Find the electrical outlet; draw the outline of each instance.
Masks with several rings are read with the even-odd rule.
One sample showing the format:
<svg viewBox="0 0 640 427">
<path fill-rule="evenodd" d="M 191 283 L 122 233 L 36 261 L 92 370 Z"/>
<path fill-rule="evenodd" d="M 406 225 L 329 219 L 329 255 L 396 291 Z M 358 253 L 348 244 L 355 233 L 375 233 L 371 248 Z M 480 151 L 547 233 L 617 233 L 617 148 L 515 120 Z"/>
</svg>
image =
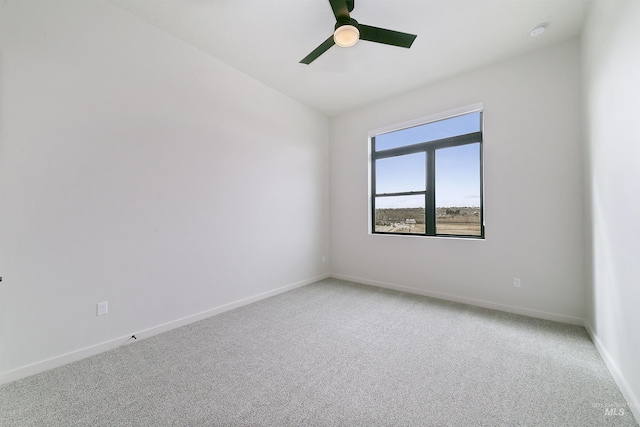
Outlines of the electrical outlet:
<svg viewBox="0 0 640 427">
<path fill-rule="evenodd" d="M 326 259 L 324 255 L 322 257 L 322 263 L 325 263 Z"/>
<path fill-rule="evenodd" d="M 105 315 L 108 314 L 108 302 L 104 301 L 106 302 L 103 302 L 97 303 L 97 316 Z"/>
<path fill-rule="evenodd" d="M 521 279 L 519 278 L 514 277 L 513 282 L 513 286 L 516 287 L 521 287 Z"/>
</svg>

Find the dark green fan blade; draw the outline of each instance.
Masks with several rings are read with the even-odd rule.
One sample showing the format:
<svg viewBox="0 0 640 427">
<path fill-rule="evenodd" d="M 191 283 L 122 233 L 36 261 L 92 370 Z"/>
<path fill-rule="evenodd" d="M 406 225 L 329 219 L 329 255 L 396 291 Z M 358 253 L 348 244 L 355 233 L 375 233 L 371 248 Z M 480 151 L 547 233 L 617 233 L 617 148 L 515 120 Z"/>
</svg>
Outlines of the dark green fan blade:
<svg viewBox="0 0 640 427">
<path fill-rule="evenodd" d="M 303 59 L 299 62 L 307 65 L 311 63 L 335 44 L 334 39 L 332 35 L 327 39 L 319 46 Z"/>
<path fill-rule="evenodd" d="M 409 48 L 417 36 L 410 34 L 369 26 L 360 24 L 359 27 L 360 35 L 360 39 L 368 41 L 386 44 L 400 47 Z"/>
<path fill-rule="evenodd" d="M 335 17 L 337 21 L 344 20 L 350 20 L 348 5 L 347 4 L 347 0 L 329 0 Z"/>
</svg>

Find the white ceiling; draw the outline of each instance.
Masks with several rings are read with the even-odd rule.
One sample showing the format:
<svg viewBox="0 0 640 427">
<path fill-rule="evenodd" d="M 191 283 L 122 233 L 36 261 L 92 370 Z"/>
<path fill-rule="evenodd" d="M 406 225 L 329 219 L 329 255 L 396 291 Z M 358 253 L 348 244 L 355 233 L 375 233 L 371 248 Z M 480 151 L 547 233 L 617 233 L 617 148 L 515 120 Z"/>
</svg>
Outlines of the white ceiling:
<svg viewBox="0 0 640 427">
<path fill-rule="evenodd" d="M 590 0 L 355 0 L 355 9 L 350 15 L 360 23 L 418 35 L 412 47 L 405 49 L 363 41 L 350 48 L 333 47 L 310 65 L 299 64 L 300 60 L 332 34 L 335 20 L 328 0 L 107 0 L 107 1 L 287 95 L 329 116 L 337 114 L 426 84 L 579 35 Z M 529 36 L 530 29 L 540 23 L 547 23 L 547 31 L 536 39 Z"/>
</svg>

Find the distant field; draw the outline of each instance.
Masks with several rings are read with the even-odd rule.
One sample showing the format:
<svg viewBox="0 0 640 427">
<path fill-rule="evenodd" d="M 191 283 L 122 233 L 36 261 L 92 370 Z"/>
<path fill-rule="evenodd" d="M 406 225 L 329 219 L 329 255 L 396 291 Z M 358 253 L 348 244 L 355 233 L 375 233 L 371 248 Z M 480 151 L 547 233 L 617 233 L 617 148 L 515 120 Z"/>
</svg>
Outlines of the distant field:
<svg viewBox="0 0 640 427">
<path fill-rule="evenodd" d="M 464 235 L 481 236 L 481 228 L 479 223 L 446 223 L 441 221 L 437 221 L 436 226 L 436 233 L 441 234 Z M 376 232 L 402 233 L 411 234 L 425 234 L 425 224 L 394 224 L 392 225 L 376 225 Z"/>
<path fill-rule="evenodd" d="M 475 224 L 445 223 L 447 224 L 440 223 L 436 223 L 436 232 L 439 234 L 471 235 L 481 236 L 481 229 L 480 224 Z"/>
<path fill-rule="evenodd" d="M 436 229 L 437 234 L 471 235 L 475 235 L 479 236 L 481 233 L 481 229 L 479 224 L 459 224 L 451 223 L 449 224 L 437 224 Z M 417 224 L 415 225 L 405 225 L 395 226 L 391 225 L 387 226 L 376 226 L 376 232 L 404 233 L 409 234 L 425 234 L 425 228 L 424 224 Z"/>
<path fill-rule="evenodd" d="M 416 224 L 414 225 L 376 225 L 376 231 L 379 232 L 405 233 L 410 234 L 425 234 L 425 224 Z"/>
<path fill-rule="evenodd" d="M 440 207 L 436 209 L 436 234 L 465 235 L 480 236 L 481 232 L 479 208 L 475 207 L 466 207 L 444 208 Z M 424 208 L 407 208 L 389 209 L 376 209 L 376 232 L 402 233 L 409 234 L 425 234 L 424 213 Z"/>
</svg>

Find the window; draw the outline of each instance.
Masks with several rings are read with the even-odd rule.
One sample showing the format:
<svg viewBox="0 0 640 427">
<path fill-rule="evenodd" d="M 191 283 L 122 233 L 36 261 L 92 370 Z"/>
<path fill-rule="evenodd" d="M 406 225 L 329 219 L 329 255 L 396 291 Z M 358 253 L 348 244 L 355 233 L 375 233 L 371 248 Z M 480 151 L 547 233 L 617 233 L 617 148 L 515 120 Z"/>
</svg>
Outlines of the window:
<svg viewBox="0 0 640 427">
<path fill-rule="evenodd" d="M 371 153 L 371 232 L 375 234 L 410 234 L 415 235 L 484 238 L 483 182 L 482 175 L 482 108 L 476 108 L 435 120 L 423 120 L 422 123 L 405 126 L 397 130 L 370 133 Z"/>
</svg>

